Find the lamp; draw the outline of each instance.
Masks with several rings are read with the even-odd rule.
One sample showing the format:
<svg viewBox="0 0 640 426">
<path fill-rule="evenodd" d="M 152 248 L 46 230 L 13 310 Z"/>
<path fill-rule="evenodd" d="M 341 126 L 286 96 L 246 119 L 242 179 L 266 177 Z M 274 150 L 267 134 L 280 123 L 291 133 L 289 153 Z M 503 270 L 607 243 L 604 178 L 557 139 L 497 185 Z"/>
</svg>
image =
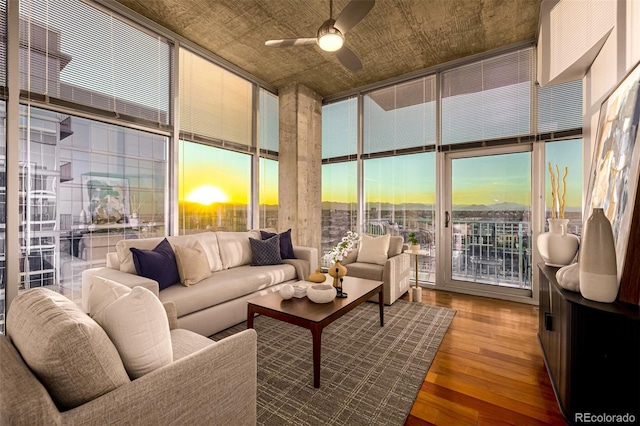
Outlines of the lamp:
<svg viewBox="0 0 640 426">
<path fill-rule="evenodd" d="M 329 52 L 333 52 L 339 50 L 343 46 L 344 42 L 344 37 L 340 31 L 332 25 L 336 22 L 332 19 L 328 19 L 330 20 L 325 21 L 322 26 L 318 29 L 317 36 L 317 42 L 321 49 Z"/>
</svg>

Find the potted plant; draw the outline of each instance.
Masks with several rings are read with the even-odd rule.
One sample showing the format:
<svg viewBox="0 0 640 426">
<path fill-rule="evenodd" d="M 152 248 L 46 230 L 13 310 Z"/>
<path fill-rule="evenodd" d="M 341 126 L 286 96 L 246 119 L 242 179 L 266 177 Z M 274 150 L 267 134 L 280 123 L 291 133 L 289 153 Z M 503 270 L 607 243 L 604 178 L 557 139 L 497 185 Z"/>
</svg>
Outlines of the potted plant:
<svg viewBox="0 0 640 426">
<path fill-rule="evenodd" d="M 420 245 L 416 237 L 416 232 L 412 232 L 408 234 L 409 250 L 413 251 L 417 251 L 420 250 Z"/>
</svg>

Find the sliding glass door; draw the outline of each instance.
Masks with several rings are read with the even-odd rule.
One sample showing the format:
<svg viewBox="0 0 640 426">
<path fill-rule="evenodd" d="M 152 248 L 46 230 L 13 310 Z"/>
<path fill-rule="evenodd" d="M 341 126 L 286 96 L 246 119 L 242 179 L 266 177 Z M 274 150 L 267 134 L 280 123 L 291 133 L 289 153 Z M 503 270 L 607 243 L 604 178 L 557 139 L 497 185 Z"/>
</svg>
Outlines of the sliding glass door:
<svg viewBox="0 0 640 426">
<path fill-rule="evenodd" d="M 442 222 L 445 232 L 447 254 L 445 276 L 446 285 L 488 292 L 508 293 L 514 291 L 521 293 L 531 292 L 532 225 L 531 220 L 531 170 L 532 158 L 530 146 L 490 150 L 469 151 L 446 154 L 446 200 Z"/>
</svg>

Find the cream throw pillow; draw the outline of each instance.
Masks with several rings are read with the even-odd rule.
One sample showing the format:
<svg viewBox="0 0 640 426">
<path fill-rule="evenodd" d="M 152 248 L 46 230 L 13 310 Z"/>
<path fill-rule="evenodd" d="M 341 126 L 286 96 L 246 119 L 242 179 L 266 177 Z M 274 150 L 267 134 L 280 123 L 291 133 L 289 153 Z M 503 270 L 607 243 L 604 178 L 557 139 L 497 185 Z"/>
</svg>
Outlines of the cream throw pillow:
<svg viewBox="0 0 640 426">
<path fill-rule="evenodd" d="M 120 297 L 130 292 L 131 288 L 108 279 L 97 276 L 93 276 L 91 285 L 89 291 L 89 315 L 95 319 L 96 316 L 100 316 L 101 312 L 109 305 Z"/>
<path fill-rule="evenodd" d="M 207 257 L 200 243 L 196 241 L 193 247 L 191 248 L 175 244 L 174 249 L 178 270 L 180 277 L 181 283 L 186 286 L 191 286 L 212 275 Z"/>
<path fill-rule="evenodd" d="M 129 377 L 133 380 L 142 376 L 173 361 L 173 351 L 168 320 L 165 309 L 160 301 L 152 292 L 145 288 L 136 286 L 131 291 L 115 300 L 101 310 L 94 318 L 106 332 L 118 351 Z"/>
<path fill-rule="evenodd" d="M 383 236 L 373 237 L 362 233 L 358 251 L 357 262 L 370 263 L 381 265 L 386 263 L 390 240 L 390 233 Z"/>
</svg>

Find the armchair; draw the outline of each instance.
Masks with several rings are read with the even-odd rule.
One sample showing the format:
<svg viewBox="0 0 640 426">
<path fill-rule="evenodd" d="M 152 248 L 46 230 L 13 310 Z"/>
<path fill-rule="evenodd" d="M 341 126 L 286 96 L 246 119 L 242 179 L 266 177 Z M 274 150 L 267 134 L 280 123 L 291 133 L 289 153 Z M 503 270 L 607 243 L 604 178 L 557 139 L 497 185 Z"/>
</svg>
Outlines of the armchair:
<svg viewBox="0 0 640 426">
<path fill-rule="evenodd" d="M 96 322 L 63 296 L 46 289 L 35 289 L 19 294 L 10 306 L 7 319 L 7 335 L 0 335 L 0 424 L 7 425 L 39 424 L 62 425 L 134 424 L 145 425 L 233 424 L 254 425 L 256 420 L 256 333 L 251 329 L 216 342 L 184 329 L 176 329 L 175 306 L 165 305 L 168 316 L 174 357 L 174 361 L 135 380 L 118 374 L 123 367 L 117 352 L 108 337 Z M 82 401 L 68 406 L 60 407 L 60 395 Z M 67 383 L 50 382 L 51 374 L 66 374 Z M 39 328 L 52 337 L 48 339 L 41 336 L 30 338 Z M 38 360 L 31 368 L 25 359 Z M 66 392 L 60 389 L 68 385 Z"/>
<path fill-rule="evenodd" d="M 404 243 L 403 237 L 399 236 L 391 236 L 385 264 L 381 265 L 357 261 L 358 255 L 358 249 L 352 249 L 341 263 L 347 267 L 347 276 L 351 276 L 366 279 L 383 281 L 383 288 L 384 304 L 391 305 L 401 296 L 408 291 L 410 284 L 410 255 L 403 253 Z M 377 295 L 371 301 L 377 302 Z"/>
</svg>

